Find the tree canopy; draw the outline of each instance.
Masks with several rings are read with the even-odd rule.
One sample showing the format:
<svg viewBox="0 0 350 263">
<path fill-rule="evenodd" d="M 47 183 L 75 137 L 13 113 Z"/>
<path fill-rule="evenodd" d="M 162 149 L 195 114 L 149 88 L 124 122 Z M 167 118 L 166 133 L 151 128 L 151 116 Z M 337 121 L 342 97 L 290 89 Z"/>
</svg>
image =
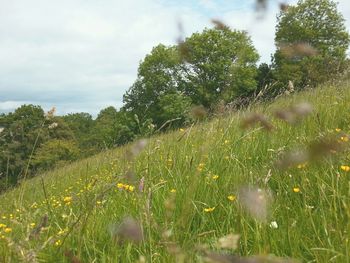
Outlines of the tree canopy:
<svg viewBox="0 0 350 263">
<path fill-rule="evenodd" d="M 200 33 L 195 33 L 185 40 L 184 44 L 188 53 L 186 57 L 186 62 L 183 66 L 186 83 L 185 88 L 186 93 L 190 96 L 195 104 L 201 104 L 208 108 L 215 105 L 220 99 L 228 102 L 238 96 L 248 92 L 256 88 L 256 83 L 255 79 L 256 73 L 256 63 L 259 58 L 259 56 L 246 32 L 242 31 L 232 30 L 227 27 L 219 29 L 206 29 Z"/>
<path fill-rule="evenodd" d="M 159 126 L 165 122 L 167 117 L 185 119 L 184 115 L 190 104 L 203 105 L 208 108 L 214 105 L 220 100 L 229 101 L 240 95 L 256 89 L 256 63 L 259 57 L 249 38 L 245 32 L 237 31 L 226 28 L 221 29 L 206 29 L 200 33 L 195 33 L 184 41 L 181 46 L 169 46 L 159 45 L 152 49 L 151 53 L 146 56 L 139 66 L 137 79 L 124 96 L 125 109 L 143 117 L 147 119 L 151 118 L 155 124 Z M 184 57 L 183 50 L 188 50 Z M 167 106 L 163 105 L 166 100 Z"/>
<path fill-rule="evenodd" d="M 330 0 L 299 0 L 296 6 L 290 6 L 278 16 L 276 30 L 275 41 L 277 48 L 274 58 L 277 79 L 286 84 L 290 80 L 294 81 L 296 86 L 300 88 L 307 85 L 315 85 L 328 79 L 334 74 L 342 71 L 345 65 L 346 51 L 349 45 L 350 38 L 345 26 L 343 16 L 338 12 L 336 3 Z"/>
</svg>

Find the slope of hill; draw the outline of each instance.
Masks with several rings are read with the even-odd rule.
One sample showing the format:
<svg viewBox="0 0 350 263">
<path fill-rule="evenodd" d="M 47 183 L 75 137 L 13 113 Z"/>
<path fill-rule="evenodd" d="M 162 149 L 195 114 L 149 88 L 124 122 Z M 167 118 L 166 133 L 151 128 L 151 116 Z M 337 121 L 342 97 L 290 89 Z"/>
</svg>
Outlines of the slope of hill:
<svg viewBox="0 0 350 263">
<path fill-rule="evenodd" d="M 141 262 L 215 262 L 249 262 L 228 255 L 259 256 L 247 259 L 256 262 L 284 262 L 276 257 L 293 258 L 307 262 L 350 262 L 350 158 L 348 149 L 350 128 L 350 92 L 348 79 L 328 86 L 280 98 L 270 104 L 253 105 L 248 111 L 269 115 L 271 123 L 266 122 L 263 115 L 250 115 L 249 120 L 245 117 L 248 112 L 238 112 L 203 123 L 119 148 L 47 173 L 22 183 L 18 188 L 1 195 L 0 210 L 0 262 Z M 288 106 L 308 101 L 313 107 L 313 112 L 293 125 L 271 116 L 277 110 L 282 110 L 279 115 L 293 122 L 294 114 L 301 115 L 309 108 L 305 103 L 295 109 Z M 268 130 L 258 125 L 245 130 L 240 129 L 242 118 L 247 125 L 257 120 Z"/>
</svg>

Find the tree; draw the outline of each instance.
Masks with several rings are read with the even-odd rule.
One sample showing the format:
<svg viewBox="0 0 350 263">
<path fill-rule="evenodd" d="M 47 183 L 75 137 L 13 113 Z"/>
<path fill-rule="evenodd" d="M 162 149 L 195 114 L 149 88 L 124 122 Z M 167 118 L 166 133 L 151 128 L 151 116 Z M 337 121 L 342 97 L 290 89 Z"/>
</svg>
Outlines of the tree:
<svg viewBox="0 0 350 263">
<path fill-rule="evenodd" d="M 73 132 L 75 140 L 78 144 L 81 151 L 84 156 L 88 156 L 96 151 L 95 147 L 96 143 L 92 140 L 91 135 L 93 132 L 94 121 L 89 113 L 82 112 L 80 113 L 74 113 L 63 116 L 62 117 L 64 121 L 68 126 L 71 131 Z"/>
<path fill-rule="evenodd" d="M 170 121 L 169 126 L 174 127 L 178 127 L 182 125 L 188 118 L 188 113 L 190 109 L 191 103 L 191 99 L 187 96 L 181 93 L 170 93 L 164 95 L 160 97 L 159 102 L 160 112 L 159 116 L 163 123 L 166 124 L 166 121 Z"/>
<path fill-rule="evenodd" d="M 151 53 L 146 56 L 139 66 L 137 79 L 126 93 L 123 98 L 125 104 L 123 108 L 127 111 L 131 111 L 139 117 L 141 122 L 151 118 L 156 125 L 161 125 L 163 120 L 157 117 L 160 112 L 159 100 L 161 96 L 170 93 L 174 93 L 180 89 L 180 58 L 178 53 L 176 47 L 167 47 L 161 44 L 152 49 Z"/>
<path fill-rule="evenodd" d="M 291 79 L 296 87 L 301 88 L 307 85 L 316 85 L 328 79 L 337 73 L 342 71 L 345 67 L 346 53 L 350 40 L 349 35 L 344 24 L 344 19 L 337 9 L 336 3 L 330 0 L 299 0 L 296 6 L 291 6 L 285 11 L 280 13 L 277 19 L 277 23 L 275 41 L 277 48 L 274 58 L 275 77 L 285 86 Z"/>
<path fill-rule="evenodd" d="M 201 33 L 196 33 L 187 39 L 179 46 L 173 46 L 167 47 L 161 44 L 152 49 L 151 53 L 140 63 L 137 79 L 124 96 L 124 109 L 137 115 L 142 123 L 149 118 L 159 127 L 171 118 L 180 118 L 184 121 L 184 112 L 189 103 L 194 104 L 201 104 L 208 108 L 223 100 L 227 102 L 256 88 L 256 68 L 255 64 L 259 57 L 246 33 L 239 31 L 233 31 L 227 28 L 219 29 L 206 29 Z M 177 105 L 182 107 L 177 109 Z"/>
<path fill-rule="evenodd" d="M 40 145 L 45 139 L 45 135 L 40 131 L 44 127 L 45 119 L 44 112 L 40 106 L 28 105 L 23 105 L 18 108 L 12 113 L 2 116 L 1 124 L 4 129 L 2 133 L 2 138 L 3 142 L 0 147 L 0 171 L 9 178 L 10 184 L 16 183 L 18 178 L 25 172 L 29 158 L 35 148 L 35 145 Z"/>
<path fill-rule="evenodd" d="M 120 145 L 122 145 L 133 140 L 133 139 L 139 135 L 148 135 L 149 130 L 147 126 L 151 122 L 146 119 L 145 121 L 141 122 L 136 115 L 129 111 L 122 110 L 118 111 L 113 107 L 108 107 L 100 111 L 95 121 L 92 135 L 89 139 L 95 143 L 95 148 L 99 150 L 109 148 Z"/>
<path fill-rule="evenodd" d="M 118 117 L 118 112 L 115 107 L 110 106 L 100 111 L 95 121 L 93 131 L 94 129 L 93 135 L 94 133 L 93 141 L 95 141 L 98 146 L 99 149 L 104 149 L 109 148 L 117 144 L 116 141 L 117 134 L 116 125 Z"/>
<path fill-rule="evenodd" d="M 186 39 L 183 45 L 187 51 L 186 60 L 184 64 L 184 70 L 186 78 L 185 91 L 192 99 L 195 104 L 201 104 L 208 108 L 213 106 L 221 100 L 228 102 L 232 100 L 236 97 L 249 92 L 256 88 L 256 63 L 259 56 L 246 32 L 242 31 L 231 30 L 227 27 L 217 29 L 206 29 L 201 33 L 196 33 Z"/>
<path fill-rule="evenodd" d="M 55 165 L 62 164 L 67 162 L 76 160 L 79 156 L 80 151 L 75 142 L 69 140 L 53 139 L 47 141 L 40 146 L 33 157 L 33 166 L 38 170 L 46 170 L 55 166 Z"/>
<path fill-rule="evenodd" d="M 0 119 L 0 124 L 3 128 L 3 129 L 0 135 L 0 177 L 6 177 L 6 185 L 9 186 L 17 183 L 19 178 L 33 174 L 36 167 L 33 167 L 32 162 L 32 158 L 37 150 L 43 144 L 52 139 L 68 140 L 73 139 L 73 135 L 66 124 L 64 122 L 62 118 L 53 116 L 49 118 L 45 117 L 44 111 L 40 106 L 30 105 L 22 105 L 13 112 L 6 115 L 2 115 Z"/>
</svg>

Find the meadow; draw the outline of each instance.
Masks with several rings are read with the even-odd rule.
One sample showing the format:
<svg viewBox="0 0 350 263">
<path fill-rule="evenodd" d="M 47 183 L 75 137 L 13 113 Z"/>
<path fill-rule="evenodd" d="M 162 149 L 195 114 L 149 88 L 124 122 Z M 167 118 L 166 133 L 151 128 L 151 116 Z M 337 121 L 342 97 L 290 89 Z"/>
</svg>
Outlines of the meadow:
<svg viewBox="0 0 350 263">
<path fill-rule="evenodd" d="M 350 129 L 350 94 L 349 77 L 317 88 L 279 97 L 273 102 L 256 103 L 245 110 L 219 114 L 215 118 L 171 132 L 139 141 L 54 170 L 23 182 L 16 188 L 1 195 L 0 210 L 0 262 L 223 262 L 350 262 L 350 153 L 348 149 Z M 302 111 L 302 107 L 307 108 L 307 115 Z"/>
</svg>

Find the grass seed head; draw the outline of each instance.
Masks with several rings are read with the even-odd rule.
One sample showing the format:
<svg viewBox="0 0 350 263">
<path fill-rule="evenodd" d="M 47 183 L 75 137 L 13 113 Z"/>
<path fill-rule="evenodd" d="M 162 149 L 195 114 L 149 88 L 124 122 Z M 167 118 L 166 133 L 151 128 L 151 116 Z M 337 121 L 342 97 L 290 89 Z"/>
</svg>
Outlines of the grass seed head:
<svg viewBox="0 0 350 263">
<path fill-rule="evenodd" d="M 314 56 L 318 54 L 318 51 L 308 43 L 294 43 L 290 44 L 282 43 L 284 44 L 279 44 L 279 49 L 282 55 L 287 58 L 290 59 L 297 57 L 301 57 Z"/>
<path fill-rule="evenodd" d="M 74 255 L 73 251 L 69 250 L 67 250 L 64 252 L 64 256 L 68 259 L 70 263 L 82 263 L 82 262 L 78 257 Z"/>
<path fill-rule="evenodd" d="M 261 125 L 264 129 L 268 131 L 271 131 L 275 128 L 265 115 L 258 113 L 251 113 L 251 114 L 247 116 L 242 120 L 241 125 L 242 128 L 245 129 L 251 128 L 257 124 Z"/>
<path fill-rule="evenodd" d="M 342 151 L 344 149 L 344 145 L 337 140 L 338 139 L 327 137 L 329 138 L 325 137 L 312 142 L 308 147 L 308 151 L 311 159 L 314 160 L 320 159 L 321 157 L 325 157 L 332 154 L 336 152 Z"/>
<path fill-rule="evenodd" d="M 307 162 L 310 160 L 310 157 L 308 152 L 304 150 L 294 150 L 292 151 L 286 152 L 282 154 L 281 158 L 275 162 L 275 166 L 280 169 L 287 169 L 291 167 L 294 167 Z"/>
<path fill-rule="evenodd" d="M 285 109 L 280 109 L 275 111 L 274 113 L 275 117 L 291 124 L 294 124 L 298 122 L 304 117 L 312 113 L 313 109 L 312 105 L 308 103 L 304 102 L 305 103 L 301 103 L 294 105 L 293 105 Z"/>
<path fill-rule="evenodd" d="M 52 119 L 54 116 L 56 111 L 56 107 L 53 107 L 46 113 L 45 118 L 48 120 Z"/>
<path fill-rule="evenodd" d="M 229 234 L 227 235 L 222 237 L 218 239 L 217 244 L 216 242 L 216 247 L 219 249 L 227 249 L 236 250 L 238 246 L 238 242 L 240 238 L 240 235 L 234 234 Z"/>
<path fill-rule="evenodd" d="M 241 188 L 239 192 L 238 199 L 240 203 L 247 212 L 253 217 L 257 220 L 261 221 L 262 222 L 266 222 L 266 221 L 268 217 L 269 208 L 272 202 L 272 197 L 270 193 L 266 190 L 255 187 L 252 187 L 248 186 L 250 187 L 245 187 Z"/>
<path fill-rule="evenodd" d="M 196 106 L 194 106 L 190 111 L 190 116 L 195 120 L 203 120 L 207 115 L 207 111 L 204 106 L 200 105 Z"/>
<path fill-rule="evenodd" d="M 279 6 L 281 11 L 284 12 L 288 11 L 289 5 L 285 3 L 280 3 Z"/>
<path fill-rule="evenodd" d="M 213 25 L 214 23 L 215 28 L 219 30 L 225 30 L 230 28 L 224 23 L 221 20 L 217 19 L 212 19 L 211 21 Z"/>
<path fill-rule="evenodd" d="M 142 139 L 137 141 L 132 145 L 131 152 L 133 156 L 134 157 L 135 157 L 141 153 L 144 149 L 147 146 L 148 142 L 146 139 Z"/>
<path fill-rule="evenodd" d="M 48 223 L 48 216 L 46 213 L 41 219 L 41 220 L 40 224 L 35 227 L 30 233 L 28 239 L 30 240 L 38 238 L 39 234 L 40 234 L 42 229 L 46 227 L 47 227 Z"/>
<path fill-rule="evenodd" d="M 125 217 L 118 226 L 112 228 L 115 228 L 111 230 L 112 234 L 112 235 L 118 243 L 121 242 L 123 243 L 129 241 L 138 244 L 143 241 L 143 233 L 142 228 L 139 222 L 133 218 L 131 217 Z"/>
</svg>

